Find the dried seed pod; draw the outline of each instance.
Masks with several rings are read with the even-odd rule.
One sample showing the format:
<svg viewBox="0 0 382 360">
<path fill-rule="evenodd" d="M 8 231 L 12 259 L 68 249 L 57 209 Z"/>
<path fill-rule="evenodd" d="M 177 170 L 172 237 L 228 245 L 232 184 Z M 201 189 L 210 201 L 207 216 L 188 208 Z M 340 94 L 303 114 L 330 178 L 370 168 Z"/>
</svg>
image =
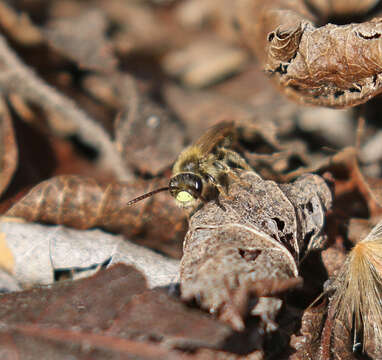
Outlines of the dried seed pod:
<svg viewBox="0 0 382 360">
<path fill-rule="evenodd" d="M 334 294 L 331 300 L 332 316 L 336 319 L 338 319 L 354 329 L 356 341 L 362 340 L 363 348 L 373 340 L 375 348 L 379 349 L 380 354 L 382 351 L 382 307 L 381 303 L 382 295 L 382 221 L 377 224 L 365 238 L 356 244 L 349 254 L 343 266 L 334 282 L 330 287 L 330 291 L 334 289 Z"/>
</svg>

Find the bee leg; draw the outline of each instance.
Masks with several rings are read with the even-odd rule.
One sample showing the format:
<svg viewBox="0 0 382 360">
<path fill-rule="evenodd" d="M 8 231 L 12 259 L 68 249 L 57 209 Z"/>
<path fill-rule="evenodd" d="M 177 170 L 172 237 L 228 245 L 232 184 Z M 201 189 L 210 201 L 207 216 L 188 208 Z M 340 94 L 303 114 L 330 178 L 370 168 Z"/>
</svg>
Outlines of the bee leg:
<svg viewBox="0 0 382 360">
<path fill-rule="evenodd" d="M 228 189 L 223 186 L 210 174 L 206 174 L 206 179 L 212 186 L 214 190 L 214 194 L 212 194 L 212 197 L 217 206 L 218 206 L 224 211 L 226 211 L 226 209 L 221 203 L 219 200 L 219 194 L 222 193 L 228 196 Z"/>
<path fill-rule="evenodd" d="M 226 212 L 226 209 L 222 203 L 220 202 L 219 197 L 216 197 L 214 201 L 215 201 L 215 204 L 225 212 Z"/>
<path fill-rule="evenodd" d="M 224 149 L 225 156 L 223 161 L 227 164 L 227 168 L 226 172 L 238 182 L 241 184 L 244 184 L 240 178 L 235 170 L 238 169 L 249 171 L 254 171 L 244 158 L 234 151 L 233 151 L 229 149 Z"/>
<path fill-rule="evenodd" d="M 250 170 L 248 171 L 253 170 L 249 165 L 245 159 L 236 152 L 232 150 L 228 149 L 223 149 L 225 150 L 222 150 L 224 154 L 224 160 L 225 164 L 227 164 L 228 168 L 233 169 L 238 168 L 236 169 Z"/>
<path fill-rule="evenodd" d="M 226 177 L 229 173 L 229 176 L 233 177 L 236 181 L 241 182 L 241 181 L 235 170 L 238 169 L 250 171 L 254 171 L 249 165 L 244 158 L 234 151 L 229 149 L 219 149 L 219 155 L 221 159 L 213 163 L 214 166 L 225 173 Z M 227 186 L 228 190 L 228 181 L 226 179 Z M 220 183 L 220 178 L 219 181 Z"/>
</svg>

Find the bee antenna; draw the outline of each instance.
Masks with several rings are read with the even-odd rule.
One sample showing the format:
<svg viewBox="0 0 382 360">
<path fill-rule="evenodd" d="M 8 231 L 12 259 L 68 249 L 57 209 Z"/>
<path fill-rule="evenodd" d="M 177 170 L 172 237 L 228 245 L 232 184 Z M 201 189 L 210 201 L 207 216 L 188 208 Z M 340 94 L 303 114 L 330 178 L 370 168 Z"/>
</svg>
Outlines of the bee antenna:
<svg viewBox="0 0 382 360">
<path fill-rule="evenodd" d="M 153 195 L 157 193 L 169 190 L 169 187 L 164 187 L 152 191 L 137 197 L 129 201 L 128 200 L 127 206 L 129 206 L 133 205 L 138 202 L 152 196 Z"/>
</svg>

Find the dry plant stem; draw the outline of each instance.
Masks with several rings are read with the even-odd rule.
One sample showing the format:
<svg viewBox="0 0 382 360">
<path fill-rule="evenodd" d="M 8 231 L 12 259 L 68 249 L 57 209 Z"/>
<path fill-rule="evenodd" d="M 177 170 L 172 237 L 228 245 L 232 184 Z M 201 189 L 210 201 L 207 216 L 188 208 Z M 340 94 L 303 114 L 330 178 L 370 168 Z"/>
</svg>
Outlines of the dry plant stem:
<svg viewBox="0 0 382 360">
<path fill-rule="evenodd" d="M 378 131 L 363 147 L 360 153 L 360 156 L 361 160 L 367 163 L 371 163 L 376 162 L 381 160 L 382 156 L 382 151 L 381 147 L 382 141 L 382 131 Z"/>
<path fill-rule="evenodd" d="M 0 195 L 5 191 L 9 184 L 12 178 L 17 167 L 18 159 L 18 151 L 13 129 L 12 122 L 11 118 L 6 105 L 2 97 L 0 99 L 0 136 L 1 134 L 0 143 L 0 175 L 1 173 L 0 182 Z"/>
<path fill-rule="evenodd" d="M 30 19 L 26 13 L 19 13 L 16 11 L 4 1 L 0 1 L 0 23 L 2 28 L 14 39 L 18 42 L 27 45 L 32 45 L 30 46 L 41 44 L 43 40 L 43 37 L 38 27 L 33 24 Z"/>
<path fill-rule="evenodd" d="M 28 101 L 35 103 L 42 107 L 47 111 L 59 113 L 69 122 L 73 122 L 77 130 L 79 137 L 85 142 L 100 151 L 100 163 L 114 171 L 119 180 L 130 180 L 131 176 L 123 164 L 122 160 L 108 135 L 99 124 L 76 105 L 75 103 L 39 78 L 34 72 L 21 62 L 13 51 L 9 47 L 4 37 L 0 36 L 0 82 L 1 92 L 8 93 L 14 92 L 19 94 Z"/>
</svg>

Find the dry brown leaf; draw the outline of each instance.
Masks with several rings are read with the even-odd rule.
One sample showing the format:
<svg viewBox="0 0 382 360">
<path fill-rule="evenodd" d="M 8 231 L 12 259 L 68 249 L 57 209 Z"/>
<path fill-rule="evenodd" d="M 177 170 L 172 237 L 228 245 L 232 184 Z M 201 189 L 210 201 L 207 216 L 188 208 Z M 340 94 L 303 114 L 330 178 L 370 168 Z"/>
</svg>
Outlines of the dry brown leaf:
<svg viewBox="0 0 382 360">
<path fill-rule="evenodd" d="M 52 22 L 48 23 L 43 32 L 50 45 L 77 63 L 80 68 L 95 70 L 102 72 L 109 72 L 116 69 L 117 61 L 112 52 L 111 45 L 105 37 L 105 33 L 107 26 L 107 20 L 102 12 L 98 9 L 91 9 L 76 17 L 61 18 Z"/>
<path fill-rule="evenodd" d="M 278 185 L 274 182 L 262 180 L 255 172 L 243 172 L 238 179 L 232 182 L 228 196 L 220 195 L 219 200 L 220 205 L 210 202 L 192 216 L 184 245 L 184 253 L 181 263 L 181 282 L 182 298 L 189 299 L 194 297 L 207 309 L 218 314 L 235 328 L 240 330 L 244 326 L 242 316 L 246 314 L 248 297 L 252 293 L 251 283 L 265 279 L 264 286 L 269 281 L 275 281 L 280 285 L 284 281 L 298 276 L 298 263 L 307 250 L 319 247 L 323 239 L 322 231 L 325 211 L 331 206 L 331 193 L 323 179 L 314 175 L 307 175 L 298 179 L 294 184 Z M 272 327 L 272 321 L 281 306 L 277 307 L 266 326 L 268 330 Z M 298 282 L 291 281 L 290 286 L 296 286 Z M 257 285 L 252 292 L 259 292 Z"/>
<path fill-rule="evenodd" d="M 333 317 L 335 309 L 329 305 L 328 314 L 322 332 L 319 355 L 319 360 L 329 360 L 338 358 L 346 360 L 355 360 L 356 357 L 352 350 L 354 346 L 349 324 L 353 321 L 350 317 L 344 321 Z"/>
<path fill-rule="evenodd" d="M 321 252 L 321 258 L 326 271 L 328 276 L 331 277 L 336 274 L 343 264 L 345 260 L 346 256 L 343 250 L 342 250 L 332 247 L 329 248 Z"/>
<path fill-rule="evenodd" d="M 164 286 L 178 280 L 179 262 L 173 259 L 167 258 L 148 249 L 130 242 L 123 237 L 106 233 L 100 230 L 81 231 L 60 226 L 47 226 L 38 224 L 9 222 L 9 218 L 0 222 L 0 267 L 4 268 L 17 279 L 20 283 L 28 286 L 33 285 L 45 285 L 53 283 L 60 273 L 70 274 L 70 278 L 75 279 L 85 277 L 97 272 L 100 268 L 118 263 L 134 266 L 144 274 L 147 280 L 149 287 Z"/>
<path fill-rule="evenodd" d="M 107 15 L 110 20 L 115 26 L 115 30 L 112 37 L 112 41 L 117 51 L 122 54 L 129 54 L 135 52 L 162 52 L 172 44 L 176 38 L 180 42 L 182 38 L 185 39 L 183 35 L 187 36 L 187 33 L 183 32 L 179 27 L 177 29 L 179 33 L 175 32 L 175 28 L 168 29 L 168 21 L 164 21 L 157 14 L 154 8 L 145 2 L 139 1 L 110 0 L 106 2 L 99 2 L 102 9 Z"/>
<path fill-rule="evenodd" d="M 118 360 L 122 358 L 131 358 L 139 360 L 190 360 L 194 358 L 177 351 L 168 349 L 160 345 L 133 340 L 129 340 L 101 335 L 90 332 L 52 328 L 46 328 L 45 326 L 17 324 L 0 333 L 0 344 L 2 352 L 6 356 L 24 358 L 28 358 L 46 360 L 63 360 L 68 358 L 81 359 L 87 359 L 90 355 L 92 360 L 102 360 L 106 359 Z"/>
<path fill-rule="evenodd" d="M 54 343 L 52 353 L 59 353 L 59 346 L 69 354 L 82 354 L 85 348 L 87 357 L 95 358 L 91 355 L 100 351 L 115 351 L 126 358 L 176 358 L 182 359 L 183 353 L 169 350 L 169 346 L 191 349 L 201 347 L 219 347 L 232 331 L 226 326 L 198 310 L 191 310 L 174 297 L 170 296 L 165 290 L 146 291 L 145 279 L 137 270 L 120 264 L 89 278 L 73 282 L 62 282 L 49 288 L 36 288 L 21 292 L 3 295 L 0 299 L 0 314 L 2 321 L 0 340 L 2 349 L 11 349 L 20 356 L 30 351 L 29 356 L 49 350 Z M 31 349 L 31 343 L 37 339 L 37 343 Z"/>
<path fill-rule="evenodd" d="M 131 77 L 125 76 L 116 79 L 119 96 L 127 100 L 123 105 L 122 111 L 117 118 L 114 129 L 115 137 L 115 144 L 126 164 L 141 173 L 157 175 L 159 173 L 164 171 L 174 160 L 184 147 L 185 140 L 183 130 L 181 126 L 167 109 L 155 103 L 142 93 L 138 91 L 136 82 Z"/>
<path fill-rule="evenodd" d="M 159 194 L 150 200 L 142 202 L 133 207 L 127 207 L 127 202 L 135 197 L 158 187 L 158 183 L 152 180 L 147 182 L 139 182 L 134 184 L 116 183 L 102 185 L 94 179 L 72 175 L 56 177 L 41 183 L 34 188 L 23 198 L 7 211 L 8 216 L 20 217 L 32 222 L 41 222 L 64 225 L 79 229 L 87 229 L 95 227 L 101 227 L 111 231 L 124 233 L 129 239 L 136 238 L 142 243 L 179 257 L 181 253 L 181 242 L 184 236 L 186 223 L 185 217 L 172 200 L 168 193 Z"/>
<path fill-rule="evenodd" d="M 108 329 L 107 334 L 115 336 L 122 333 L 126 336 L 143 336 L 163 341 L 167 346 L 181 348 L 209 347 L 218 348 L 232 331 L 229 327 L 217 321 L 213 321 L 210 317 L 205 314 L 189 309 L 177 299 L 168 295 L 167 291 L 154 289 L 138 295 L 121 310 L 120 317 L 114 321 L 113 325 Z"/>
<path fill-rule="evenodd" d="M 8 271 L 1 269 L 0 270 L 0 293 L 6 293 L 11 292 L 18 291 L 22 290 L 21 286 L 17 280 L 11 275 L 10 275 Z"/>
<path fill-rule="evenodd" d="M 131 175 L 124 165 L 120 156 L 114 146 L 109 135 L 98 123 L 81 109 L 70 99 L 60 92 L 49 85 L 26 66 L 13 50 L 9 47 L 5 38 L 1 35 L 0 40 L 0 60 L 2 65 L 0 69 L 0 87 L 5 94 L 16 93 L 22 97 L 23 99 L 40 107 L 48 113 L 54 113 L 58 115 L 67 122 L 71 122 L 75 129 L 75 133 L 87 144 L 94 147 L 99 153 L 99 162 L 108 169 L 112 169 L 118 178 L 125 180 L 131 178 Z M 62 135 L 62 129 L 66 126 L 60 126 L 58 130 L 58 134 Z M 54 131 L 54 123 L 51 123 L 51 130 Z"/>
<path fill-rule="evenodd" d="M 179 77 L 186 86 L 194 88 L 201 88 L 212 84 L 228 76 L 238 72 L 245 66 L 248 60 L 248 55 L 241 49 L 225 43 L 218 38 L 213 37 L 209 38 L 205 37 L 198 41 L 195 41 L 186 47 L 169 53 L 163 58 L 162 66 L 169 75 Z"/>
<path fill-rule="evenodd" d="M 316 306 L 308 308 L 304 313 L 301 324 L 301 336 L 293 336 L 291 340 L 291 346 L 298 351 L 290 357 L 291 360 L 332 360 L 336 359 L 343 360 L 355 360 L 357 357 L 351 351 L 352 348 L 351 335 L 347 327 L 340 321 L 332 319 L 328 314 L 327 302 L 326 298 L 322 303 Z M 329 305 L 329 313 L 331 311 Z"/>
<path fill-rule="evenodd" d="M 241 0 L 237 2 L 237 18 L 246 41 L 255 52 L 261 61 L 265 70 L 269 72 L 282 91 L 287 95 L 301 103 L 340 108 L 354 106 L 365 102 L 382 92 L 381 72 L 382 66 L 380 48 L 382 29 L 382 23 L 380 18 L 375 18 L 369 21 L 344 25 L 327 24 L 319 27 L 317 16 L 303 0 L 296 1 L 282 0 L 267 2 L 252 0 Z"/>
<path fill-rule="evenodd" d="M 73 282 L 62 282 L 53 286 L 53 291 L 48 288 L 36 288 L 25 290 L 22 297 L 19 293 L 12 293 L 1 297 L 1 317 L 5 324 L 15 324 L 24 322 L 51 325 L 59 325 L 63 327 L 80 326 L 81 330 L 98 328 L 103 329 L 107 326 L 107 319 L 116 317 L 120 308 L 114 305 L 119 297 L 123 305 L 128 303 L 133 296 L 146 290 L 146 281 L 142 274 L 133 268 L 120 264 L 106 270 L 101 271 L 94 276 Z M 11 311 L 15 306 L 21 309 L 17 312 Z M 89 316 L 89 311 L 94 311 L 95 316 Z M 57 311 L 59 305 L 61 310 Z M 66 312 L 62 307 L 66 308 Z M 91 296 L 84 295 L 91 294 Z"/>
<path fill-rule="evenodd" d="M 371 11 L 378 4 L 379 0 L 365 0 L 361 1 L 355 0 L 309 0 L 309 5 L 323 17 L 327 17 L 342 16 L 350 15 L 350 16 L 354 14 L 361 15 Z"/>
<path fill-rule="evenodd" d="M 319 354 L 320 337 L 324 324 L 324 317 L 327 310 L 327 306 L 326 302 L 314 307 L 311 307 L 304 312 L 301 322 L 300 336 L 292 336 L 291 342 L 291 346 L 298 351 L 290 357 L 293 360 L 316 360 L 320 359 Z"/>
<path fill-rule="evenodd" d="M 6 190 L 12 178 L 17 167 L 18 159 L 18 151 L 16 142 L 11 118 L 4 100 L 0 98 L 0 195 Z"/>
</svg>

